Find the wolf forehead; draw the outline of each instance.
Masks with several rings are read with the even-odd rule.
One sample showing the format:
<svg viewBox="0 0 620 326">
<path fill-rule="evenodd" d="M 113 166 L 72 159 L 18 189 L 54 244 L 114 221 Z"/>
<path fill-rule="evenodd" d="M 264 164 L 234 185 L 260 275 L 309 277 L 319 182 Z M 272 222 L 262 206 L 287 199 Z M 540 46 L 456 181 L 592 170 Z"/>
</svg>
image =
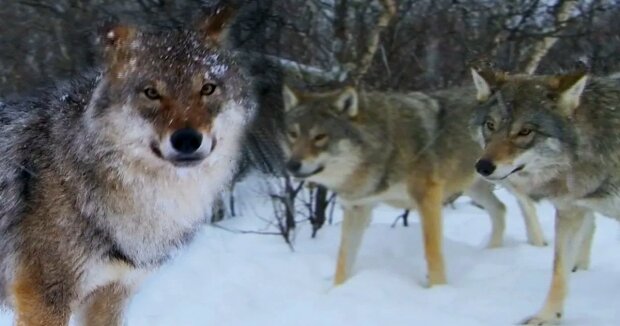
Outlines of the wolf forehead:
<svg viewBox="0 0 620 326">
<path fill-rule="evenodd" d="M 334 120 L 345 120 L 340 118 L 339 109 L 337 106 L 336 101 L 337 97 L 331 94 L 317 94 L 307 95 L 305 94 L 298 97 L 298 102 L 287 112 L 286 117 L 288 121 L 303 120 L 309 123 L 326 122 Z"/>
<path fill-rule="evenodd" d="M 219 79 L 241 73 L 231 53 L 226 50 L 205 41 L 196 31 L 138 31 L 129 44 L 127 54 L 124 58 L 130 69 L 134 67 L 146 68 L 155 73 L 171 70 L 176 70 L 178 75 L 204 73 L 206 79 Z"/>
<path fill-rule="evenodd" d="M 527 80 L 515 78 L 498 88 L 489 99 L 480 103 L 477 111 L 476 122 L 483 122 L 478 119 L 484 119 L 487 114 L 495 114 L 506 120 L 512 120 L 518 116 L 522 118 L 539 117 L 543 114 L 549 114 L 553 109 L 554 102 L 556 95 L 546 81 L 542 79 L 533 79 Z"/>
<path fill-rule="evenodd" d="M 338 125 L 343 126 L 346 121 L 338 117 L 338 115 L 328 110 L 322 110 L 318 108 L 298 107 L 287 113 L 285 118 L 286 124 L 290 127 L 300 128 L 300 131 L 307 131 L 317 129 L 326 129 L 333 125 Z"/>
</svg>

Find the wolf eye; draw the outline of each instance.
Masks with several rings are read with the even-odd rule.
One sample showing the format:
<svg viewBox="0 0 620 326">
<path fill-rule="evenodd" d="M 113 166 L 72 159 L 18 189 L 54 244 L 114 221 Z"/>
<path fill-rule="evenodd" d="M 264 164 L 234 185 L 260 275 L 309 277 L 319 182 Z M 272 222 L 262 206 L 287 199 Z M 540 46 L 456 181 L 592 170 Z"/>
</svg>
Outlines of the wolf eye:
<svg viewBox="0 0 620 326">
<path fill-rule="evenodd" d="M 298 137 L 298 133 L 295 131 L 290 131 L 289 130 L 288 135 L 291 139 L 296 139 Z"/>
<path fill-rule="evenodd" d="M 151 87 L 146 87 L 143 91 L 144 95 L 149 99 L 153 100 L 157 100 L 161 99 L 161 95 L 159 93 L 155 88 Z"/>
<path fill-rule="evenodd" d="M 495 129 L 495 125 L 492 121 L 488 120 L 484 123 L 486 129 L 488 129 L 490 131 L 494 131 Z"/>
<path fill-rule="evenodd" d="M 317 142 L 321 142 L 327 139 L 327 134 L 319 134 L 315 136 L 314 136 L 313 140 L 315 141 L 313 142 L 319 143 Z"/>
<path fill-rule="evenodd" d="M 518 136 L 529 136 L 527 135 L 531 134 L 532 130 L 533 129 L 527 128 L 523 128 L 518 132 Z"/>
<path fill-rule="evenodd" d="M 212 95 L 215 91 L 217 87 L 217 85 L 212 83 L 207 83 L 205 84 L 204 84 L 201 90 L 201 95 L 203 96 L 207 96 Z"/>
</svg>

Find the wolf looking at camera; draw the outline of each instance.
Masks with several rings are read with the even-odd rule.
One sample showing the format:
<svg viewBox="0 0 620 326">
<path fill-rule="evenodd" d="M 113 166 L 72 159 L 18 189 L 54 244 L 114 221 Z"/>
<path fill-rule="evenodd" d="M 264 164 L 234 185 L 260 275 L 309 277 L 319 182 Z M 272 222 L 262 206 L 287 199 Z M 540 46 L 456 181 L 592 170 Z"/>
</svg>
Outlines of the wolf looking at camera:
<svg viewBox="0 0 620 326">
<path fill-rule="evenodd" d="M 72 81 L 31 99 L 4 104 L 0 109 L 0 293 L 3 302 L 14 310 L 16 324 L 22 326 L 47 325 L 67 325 L 73 312 L 84 325 L 123 325 L 123 309 L 143 276 L 168 260 L 175 251 L 190 241 L 207 216 L 213 198 L 231 179 L 244 131 L 254 115 L 254 101 L 248 76 L 235 63 L 233 54 L 220 46 L 221 35 L 231 15 L 230 9 L 222 8 L 195 31 L 148 31 L 126 26 L 117 26 L 106 31 L 101 39 L 105 49 L 103 68 L 98 72 Z"/>
</svg>

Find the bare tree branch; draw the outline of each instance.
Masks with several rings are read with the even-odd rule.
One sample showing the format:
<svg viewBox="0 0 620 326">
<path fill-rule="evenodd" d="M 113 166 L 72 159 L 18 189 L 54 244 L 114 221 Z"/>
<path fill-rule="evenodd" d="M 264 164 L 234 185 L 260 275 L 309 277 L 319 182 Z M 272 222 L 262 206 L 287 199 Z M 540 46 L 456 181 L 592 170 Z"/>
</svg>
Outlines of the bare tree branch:
<svg viewBox="0 0 620 326">
<path fill-rule="evenodd" d="M 364 51 L 359 58 L 351 77 L 354 83 L 358 83 L 359 79 L 365 75 L 371 65 L 375 54 L 378 48 L 380 39 L 381 32 L 387 28 L 392 19 L 396 15 L 397 7 L 394 0 L 382 0 L 381 3 L 383 10 L 378 19 L 376 26 L 369 34 L 367 44 Z"/>
<path fill-rule="evenodd" d="M 523 71 L 528 74 L 533 74 L 536 70 L 544 57 L 558 40 L 558 36 L 551 36 L 543 38 L 534 44 L 530 54 L 525 62 Z M 577 5 L 579 1 L 577 0 L 559 0 L 556 6 L 557 9 L 555 17 L 555 29 L 560 30 L 564 28 L 573 10 Z"/>
</svg>

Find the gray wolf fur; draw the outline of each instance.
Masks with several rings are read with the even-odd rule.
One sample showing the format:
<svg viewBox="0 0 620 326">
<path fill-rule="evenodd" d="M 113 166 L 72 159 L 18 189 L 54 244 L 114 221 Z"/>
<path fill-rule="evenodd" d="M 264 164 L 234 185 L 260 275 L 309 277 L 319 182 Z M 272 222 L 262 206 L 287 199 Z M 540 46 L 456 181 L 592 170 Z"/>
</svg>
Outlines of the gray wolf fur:
<svg viewBox="0 0 620 326">
<path fill-rule="evenodd" d="M 473 166 L 482 149 L 470 136 L 467 122 L 476 103 L 473 97 L 467 102 L 472 110 L 459 110 L 469 95 L 466 88 L 426 94 L 416 92 L 406 94 L 371 92 L 359 92 L 353 88 L 321 93 L 307 93 L 297 92 L 284 87 L 286 138 L 283 145 L 287 159 L 287 168 L 292 175 L 323 185 L 338 193 L 345 210 L 340 248 L 334 282 L 339 285 L 349 277 L 365 229 L 370 220 L 372 208 L 376 203 L 383 202 L 399 208 L 418 209 L 421 216 L 429 284 L 433 285 L 446 283 L 442 244 L 442 225 L 441 214 L 443 201 L 462 191 L 484 207 L 491 216 L 493 230 L 489 245 L 493 247 L 501 245 L 504 228 L 505 206 L 494 196 L 491 185 L 477 177 Z M 539 228 L 530 232 L 531 240 L 542 246 L 543 241 Z M 528 207 L 534 208 L 527 198 L 522 197 Z M 536 216 L 529 225 L 539 226 Z"/>
<path fill-rule="evenodd" d="M 122 325 L 124 306 L 144 275 L 163 263 L 179 248 L 188 242 L 204 221 L 216 194 L 231 179 L 245 129 L 252 119 L 255 106 L 248 77 L 236 64 L 233 54 L 219 46 L 221 34 L 231 13 L 224 8 L 205 22 L 198 31 L 169 31 L 153 32 L 122 26 L 109 29 L 102 37 L 105 57 L 102 71 L 68 83 L 51 92 L 19 103 L 6 103 L 0 110 L 0 284 L 3 302 L 14 310 L 16 324 L 22 326 L 47 325 L 67 325 L 72 312 L 85 325 Z"/>
<path fill-rule="evenodd" d="M 534 316 L 525 320 L 524 325 L 545 325 L 559 322 L 568 289 L 569 270 L 586 269 L 589 263 L 590 248 L 594 230 L 593 212 L 597 212 L 620 220 L 620 81 L 616 79 L 591 77 L 584 70 L 561 75 L 538 76 L 512 75 L 483 68 L 472 69 L 477 91 L 477 96 L 481 103 L 472 121 L 473 130 L 485 149 L 477 164 L 477 171 L 489 180 L 509 185 L 524 193 L 550 200 L 556 208 L 556 235 L 552 282 L 545 304 Z"/>
</svg>

